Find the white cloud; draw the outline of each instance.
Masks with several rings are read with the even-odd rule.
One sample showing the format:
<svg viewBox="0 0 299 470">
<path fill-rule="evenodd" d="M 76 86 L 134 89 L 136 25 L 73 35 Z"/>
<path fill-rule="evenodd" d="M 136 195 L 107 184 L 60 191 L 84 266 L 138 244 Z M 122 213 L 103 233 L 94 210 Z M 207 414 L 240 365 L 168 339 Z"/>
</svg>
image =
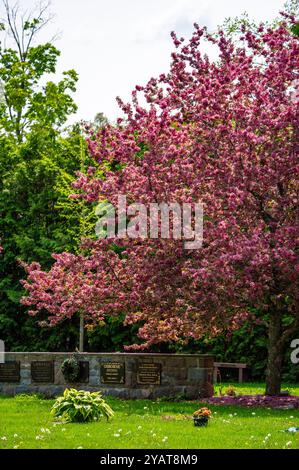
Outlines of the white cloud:
<svg viewBox="0 0 299 470">
<path fill-rule="evenodd" d="M 115 99 L 118 94 L 125 100 L 129 99 L 131 91 L 136 84 L 144 84 L 150 78 L 168 70 L 172 45 L 169 34 L 171 30 L 177 31 L 178 35 L 189 36 L 192 31 L 194 21 L 213 29 L 228 16 L 236 16 L 246 11 L 256 20 L 272 20 L 282 8 L 284 0 L 197 0 L 52 0 L 52 11 L 57 14 L 49 32 L 43 32 L 43 38 L 48 38 L 59 29 L 63 33 L 55 45 L 61 50 L 61 56 L 59 60 L 58 73 L 71 68 L 77 70 L 80 78 L 75 99 L 79 106 L 78 114 L 73 119 L 92 119 L 97 112 L 104 112 L 110 119 L 114 119 L 120 114 Z M 21 0 L 21 6 L 32 7 L 36 0 Z"/>
</svg>

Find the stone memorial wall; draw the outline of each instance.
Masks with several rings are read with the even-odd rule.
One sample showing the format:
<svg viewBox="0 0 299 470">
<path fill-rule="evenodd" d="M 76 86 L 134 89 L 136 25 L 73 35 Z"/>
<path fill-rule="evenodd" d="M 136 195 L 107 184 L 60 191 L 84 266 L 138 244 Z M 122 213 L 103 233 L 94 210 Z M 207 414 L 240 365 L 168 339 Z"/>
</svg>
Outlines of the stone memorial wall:
<svg viewBox="0 0 299 470">
<path fill-rule="evenodd" d="M 66 387 L 95 391 L 99 390 L 106 395 L 112 395 L 124 398 L 142 398 L 175 397 L 180 396 L 188 399 L 212 396 L 213 392 L 213 367 L 214 361 L 212 356 L 191 354 L 119 353 L 79 353 L 75 355 L 80 367 L 78 383 L 67 383 L 61 370 L 61 365 L 65 359 L 73 357 L 71 353 L 5 353 L 5 363 L 0 364 L 0 394 L 9 395 L 20 393 L 42 393 L 49 397 L 61 394 Z"/>
</svg>

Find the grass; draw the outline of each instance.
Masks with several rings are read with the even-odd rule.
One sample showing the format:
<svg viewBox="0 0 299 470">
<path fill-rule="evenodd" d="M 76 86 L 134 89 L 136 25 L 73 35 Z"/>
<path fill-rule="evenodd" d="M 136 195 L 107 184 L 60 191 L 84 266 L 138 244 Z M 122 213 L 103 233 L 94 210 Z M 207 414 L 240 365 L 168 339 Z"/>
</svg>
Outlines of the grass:
<svg viewBox="0 0 299 470">
<path fill-rule="evenodd" d="M 265 383 L 247 382 L 243 383 L 223 383 L 222 385 L 218 384 L 214 386 L 215 391 L 219 395 L 219 391 L 222 387 L 222 392 L 225 392 L 229 385 L 233 386 L 238 394 L 247 395 L 265 394 Z M 299 396 L 299 385 L 284 383 L 281 390 L 288 390 L 291 395 L 295 395 Z"/>
<path fill-rule="evenodd" d="M 201 405 L 197 402 L 180 401 L 180 402 L 141 400 L 135 401 L 126 401 L 113 398 L 106 399 L 116 412 L 111 422 L 102 421 L 88 424 L 56 424 L 49 413 L 54 400 L 47 400 L 34 396 L 21 396 L 16 398 L 0 397 L 0 449 L 25 448 L 61 449 L 92 448 L 98 449 L 113 448 L 171 448 L 192 449 L 217 448 L 299 448 L 299 433 L 285 433 L 281 431 L 292 426 L 299 427 L 299 410 L 279 410 L 225 406 L 209 406 L 214 415 L 207 428 L 195 428 L 190 416 Z M 263 384 L 232 384 L 244 394 L 262 392 Z M 286 387 L 299 396 L 299 387 Z"/>
</svg>

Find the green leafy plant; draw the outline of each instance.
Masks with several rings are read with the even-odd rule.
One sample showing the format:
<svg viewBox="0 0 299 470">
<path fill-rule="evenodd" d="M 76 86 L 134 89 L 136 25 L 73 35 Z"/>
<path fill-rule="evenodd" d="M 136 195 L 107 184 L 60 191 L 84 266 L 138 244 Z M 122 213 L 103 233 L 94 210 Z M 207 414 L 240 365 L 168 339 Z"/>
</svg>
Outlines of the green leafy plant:
<svg viewBox="0 0 299 470">
<path fill-rule="evenodd" d="M 85 422 L 96 421 L 104 417 L 108 420 L 114 416 L 114 413 L 112 409 L 104 400 L 100 392 L 79 391 L 75 389 L 66 389 L 62 397 L 58 397 L 52 408 L 51 413 L 56 418 L 62 419 L 68 422 Z"/>
<path fill-rule="evenodd" d="M 28 402 L 32 401 L 41 400 L 45 398 L 43 394 L 39 393 L 20 393 L 22 394 L 18 394 L 15 396 L 15 400 L 19 402 Z"/>
<path fill-rule="evenodd" d="M 61 370 L 66 381 L 69 382 L 75 382 L 79 379 L 80 371 L 80 366 L 76 358 L 74 357 L 70 357 L 72 358 L 65 359 L 62 364 L 61 366 Z"/>
</svg>

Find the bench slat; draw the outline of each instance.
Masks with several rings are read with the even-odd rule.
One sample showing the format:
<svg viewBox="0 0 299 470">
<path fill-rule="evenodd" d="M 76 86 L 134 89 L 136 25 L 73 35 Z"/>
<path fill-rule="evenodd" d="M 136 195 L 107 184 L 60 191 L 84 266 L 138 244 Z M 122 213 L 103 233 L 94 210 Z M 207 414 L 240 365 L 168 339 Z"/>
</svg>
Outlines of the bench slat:
<svg viewBox="0 0 299 470">
<path fill-rule="evenodd" d="M 246 368 L 247 366 L 247 364 L 241 363 L 222 363 L 214 362 L 214 366 L 217 367 L 237 368 Z"/>
</svg>

